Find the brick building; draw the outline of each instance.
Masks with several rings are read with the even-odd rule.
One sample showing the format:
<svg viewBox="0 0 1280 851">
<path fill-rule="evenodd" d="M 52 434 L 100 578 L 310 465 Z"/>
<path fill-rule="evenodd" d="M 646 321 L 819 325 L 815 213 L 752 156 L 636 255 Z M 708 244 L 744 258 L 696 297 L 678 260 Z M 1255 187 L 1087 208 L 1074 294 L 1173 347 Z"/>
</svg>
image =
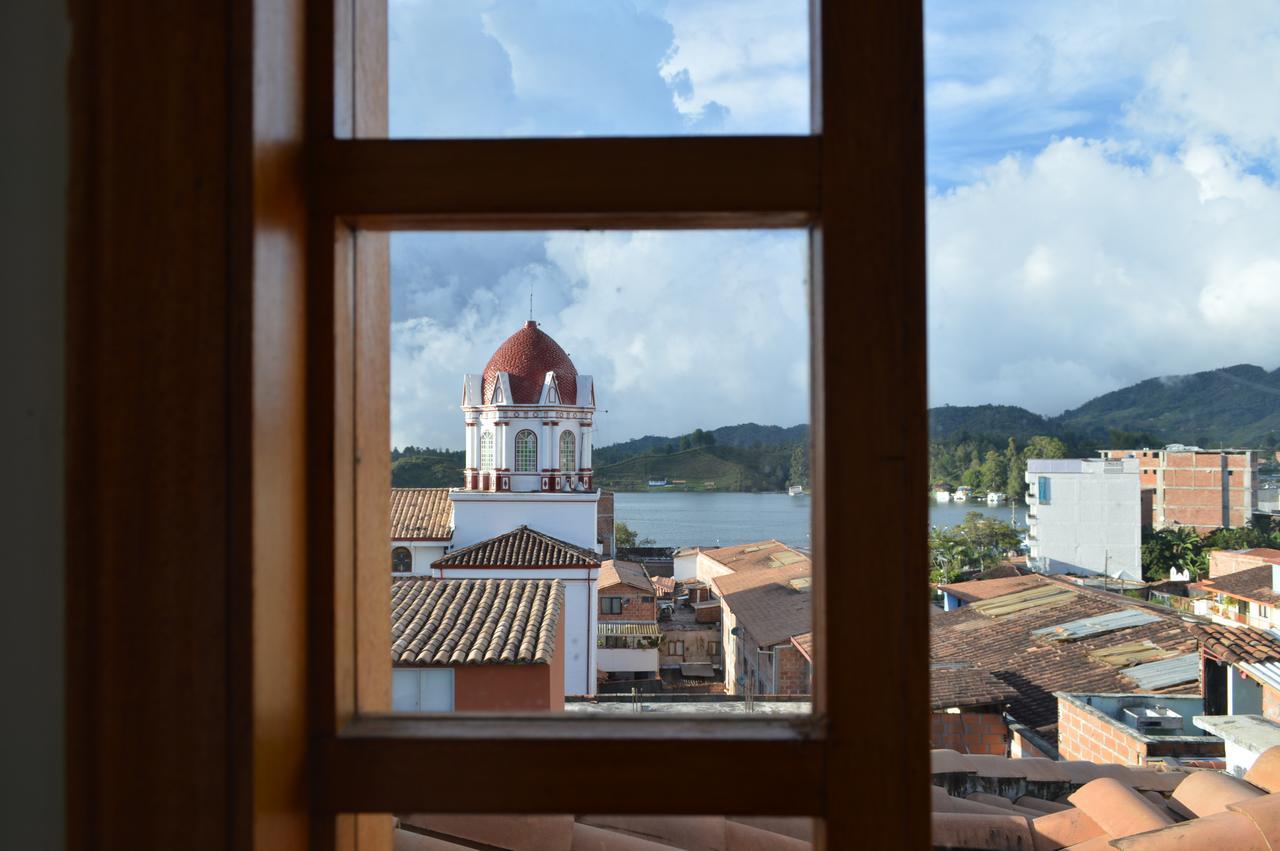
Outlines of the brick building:
<svg viewBox="0 0 1280 851">
<path fill-rule="evenodd" d="M 1101 450 L 1102 457 L 1109 459 L 1135 458 L 1139 462 L 1141 488 L 1150 491 L 1150 516 L 1143 524 L 1156 530 L 1178 526 L 1190 526 L 1204 535 L 1218 528 L 1245 526 L 1258 509 L 1258 452 L 1253 450 L 1207 450 L 1173 443 L 1163 449 Z"/>
<path fill-rule="evenodd" d="M 1057 749 L 1062 759 L 1126 765 L 1143 765 L 1165 758 L 1217 761 L 1224 757 L 1224 745 L 1220 739 L 1208 736 L 1193 723 L 1193 719 L 1204 712 L 1202 697 L 1198 694 L 1150 696 L 1127 693 L 1075 694 L 1060 692 L 1055 695 L 1058 701 L 1058 730 Z M 1161 727 L 1139 728 L 1148 719 L 1165 724 Z"/>
<path fill-rule="evenodd" d="M 1194 600 L 1195 613 L 1210 617 L 1216 622 L 1230 625 L 1242 624 L 1263 629 L 1280 628 L 1280 550 L 1259 548 L 1251 550 L 1229 551 L 1213 551 L 1210 555 L 1210 578 L 1193 586 L 1205 593 Z"/>
<path fill-rule="evenodd" d="M 656 590 L 644 568 L 637 563 L 611 559 L 601 563 L 597 593 L 598 605 L 597 649 L 599 670 L 610 680 L 658 679 L 661 634 L 657 621 Z"/>
<path fill-rule="evenodd" d="M 1009 729 L 1003 717 L 1004 706 L 1016 693 L 1015 689 L 986 671 L 972 667 L 964 662 L 933 662 L 930 669 L 930 699 L 931 703 L 930 734 L 931 747 L 951 749 L 960 753 L 975 753 L 1005 755 L 1009 745 Z"/>
<path fill-rule="evenodd" d="M 392 707 L 394 711 L 561 711 L 564 705 L 564 583 L 549 579 L 462 579 L 440 580 L 422 576 L 394 577 L 391 590 Z"/>
</svg>

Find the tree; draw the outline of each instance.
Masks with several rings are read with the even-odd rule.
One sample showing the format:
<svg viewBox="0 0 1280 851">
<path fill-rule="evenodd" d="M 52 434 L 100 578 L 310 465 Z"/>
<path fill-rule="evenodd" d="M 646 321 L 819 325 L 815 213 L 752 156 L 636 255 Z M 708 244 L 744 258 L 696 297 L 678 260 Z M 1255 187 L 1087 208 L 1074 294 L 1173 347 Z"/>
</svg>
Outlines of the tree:
<svg viewBox="0 0 1280 851">
<path fill-rule="evenodd" d="M 614 538 L 615 550 L 621 549 L 634 548 L 637 544 L 637 533 L 633 530 L 624 522 L 620 521 L 615 522 Z"/>
<path fill-rule="evenodd" d="M 988 492 L 999 492 L 1005 489 L 1008 477 L 1008 463 L 1004 455 L 993 449 L 988 450 L 980 470 L 979 483 L 980 488 Z"/>
<path fill-rule="evenodd" d="M 1006 470 L 1006 495 L 1010 502 L 1015 502 L 1021 500 L 1026 490 L 1024 475 L 1025 468 L 1019 470 L 1019 460 L 1020 456 L 1018 452 L 1015 439 L 1010 436 L 1004 455 Z"/>
<path fill-rule="evenodd" d="M 793 449 L 790 460 L 790 467 L 789 484 L 805 486 L 809 485 L 809 475 L 808 454 L 804 444 L 799 444 Z"/>
<path fill-rule="evenodd" d="M 1011 551 L 1016 551 L 1021 545 L 1021 539 L 1017 530 L 1007 523 L 977 512 L 969 512 L 959 525 L 943 529 L 935 528 L 930 530 L 929 538 L 930 556 L 930 580 L 935 583 L 945 583 L 954 581 L 965 573 L 982 570 L 995 565 Z"/>
</svg>

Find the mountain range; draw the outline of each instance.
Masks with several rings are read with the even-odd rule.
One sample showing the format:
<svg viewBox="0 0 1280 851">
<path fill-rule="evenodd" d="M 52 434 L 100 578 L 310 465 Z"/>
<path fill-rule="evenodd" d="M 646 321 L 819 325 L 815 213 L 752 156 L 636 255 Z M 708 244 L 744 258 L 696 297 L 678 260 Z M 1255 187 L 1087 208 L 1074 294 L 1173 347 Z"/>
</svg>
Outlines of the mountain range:
<svg viewBox="0 0 1280 851">
<path fill-rule="evenodd" d="M 1147 437 L 1149 443 L 1182 443 L 1213 447 L 1255 448 L 1274 445 L 1280 438 L 1280 368 L 1269 372 L 1259 366 L 1244 364 L 1190 374 L 1153 378 L 1101 395 L 1055 417 L 1045 417 L 1016 406 L 946 406 L 930 409 L 930 440 L 943 441 L 963 436 L 1015 437 L 1020 442 L 1036 434 L 1059 437 L 1069 444 L 1091 444 L 1108 441 L 1114 431 Z"/>
</svg>

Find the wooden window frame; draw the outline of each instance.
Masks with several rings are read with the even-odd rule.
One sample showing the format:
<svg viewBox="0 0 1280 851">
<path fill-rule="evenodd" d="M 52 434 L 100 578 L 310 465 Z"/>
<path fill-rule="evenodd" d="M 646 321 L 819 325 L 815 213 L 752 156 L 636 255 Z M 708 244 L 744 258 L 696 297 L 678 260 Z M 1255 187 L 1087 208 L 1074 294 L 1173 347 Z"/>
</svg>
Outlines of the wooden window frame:
<svg viewBox="0 0 1280 851">
<path fill-rule="evenodd" d="M 806 136 L 432 140 L 384 140 L 386 129 L 386 0 L 330 0 L 312 5 L 307 44 L 308 252 L 308 405 L 311 657 L 308 673 L 314 799 L 312 847 L 386 847 L 388 818 L 361 814 L 404 812 L 770 814 L 821 817 L 817 848 L 928 846 L 926 613 L 922 590 L 926 522 L 923 31 L 920 5 L 890 0 L 812 3 L 813 132 Z M 814 582 L 814 713 L 807 718 L 570 718 L 565 716 L 421 718 L 389 716 L 386 616 L 389 577 L 385 569 L 388 402 L 387 231 L 394 229 L 577 229 L 806 227 L 811 233 L 812 431 Z M 785 778 L 784 782 L 717 783 L 695 798 L 617 794 L 605 784 L 580 783 L 596 765 L 630 757 L 636 739 L 676 740 L 689 764 L 751 765 L 758 778 Z M 632 788 L 661 789 L 666 767 L 628 760 Z M 881 594 L 902 604 L 859 608 L 866 565 L 875 565 Z M 836 667 L 856 658 L 856 677 Z M 436 778 L 422 765 L 451 766 Z"/>
</svg>

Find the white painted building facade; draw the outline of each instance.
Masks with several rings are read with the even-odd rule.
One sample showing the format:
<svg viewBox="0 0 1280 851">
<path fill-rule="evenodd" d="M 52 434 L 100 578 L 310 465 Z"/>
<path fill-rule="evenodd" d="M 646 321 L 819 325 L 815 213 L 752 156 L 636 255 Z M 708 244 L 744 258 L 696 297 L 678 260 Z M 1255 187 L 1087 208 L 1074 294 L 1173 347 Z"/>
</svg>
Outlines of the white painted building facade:
<svg viewBox="0 0 1280 851">
<path fill-rule="evenodd" d="M 1104 575 L 1141 582 L 1141 498 L 1138 459 L 1127 458 L 1114 460 L 1094 459 L 1030 459 L 1025 479 L 1027 483 L 1029 566 L 1044 572 Z"/>
</svg>

